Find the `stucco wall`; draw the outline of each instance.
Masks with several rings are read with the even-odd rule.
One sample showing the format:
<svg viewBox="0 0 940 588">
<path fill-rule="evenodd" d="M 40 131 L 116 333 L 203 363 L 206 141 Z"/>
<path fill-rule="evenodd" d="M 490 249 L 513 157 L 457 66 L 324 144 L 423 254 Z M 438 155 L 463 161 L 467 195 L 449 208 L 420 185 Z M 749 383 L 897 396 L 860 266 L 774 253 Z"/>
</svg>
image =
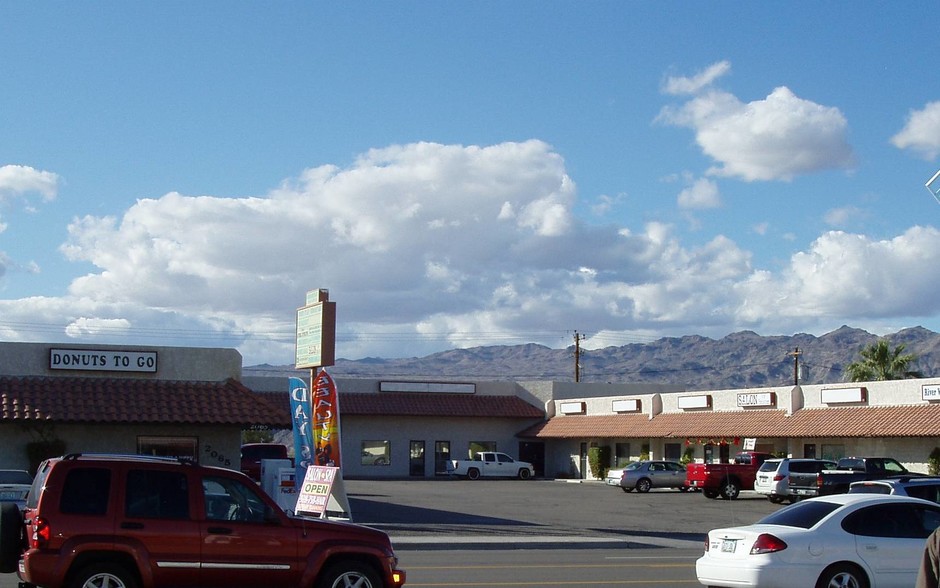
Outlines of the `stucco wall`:
<svg viewBox="0 0 940 588">
<path fill-rule="evenodd" d="M 342 455 L 343 473 L 345 477 L 390 478 L 410 476 L 410 441 L 423 441 L 425 445 L 425 463 L 424 476 L 434 477 L 434 461 L 435 441 L 450 441 L 451 459 L 466 459 L 470 441 L 496 442 L 497 450 L 518 458 L 519 440 L 514 435 L 536 421 L 504 418 L 479 419 L 454 418 L 384 417 L 344 416 L 342 420 Z M 362 441 L 385 441 L 390 441 L 390 461 L 388 465 L 363 465 L 361 455 Z"/>
<path fill-rule="evenodd" d="M 137 441 L 139 436 L 170 437 L 196 437 L 199 462 L 204 465 L 212 465 L 238 470 L 240 466 L 240 452 L 241 432 L 239 427 L 225 427 L 211 426 L 197 427 L 174 425 L 142 425 L 138 426 L 93 424 L 72 425 L 58 424 L 47 432 L 66 441 L 66 452 L 137 454 Z M 29 463 L 26 451 L 26 444 L 37 439 L 36 433 L 18 424 L 1 424 L 0 429 L 0 469 L 28 469 Z"/>
</svg>

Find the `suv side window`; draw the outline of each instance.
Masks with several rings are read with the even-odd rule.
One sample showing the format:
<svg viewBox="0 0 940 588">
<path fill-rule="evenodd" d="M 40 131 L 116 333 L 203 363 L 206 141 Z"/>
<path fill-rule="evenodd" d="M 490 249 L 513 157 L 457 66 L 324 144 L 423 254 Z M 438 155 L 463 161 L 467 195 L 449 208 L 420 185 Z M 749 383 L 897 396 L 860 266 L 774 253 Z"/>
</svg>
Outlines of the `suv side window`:
<svg viewBox="0 0 940 588">
<path fill-rule="evenodd" d="M 217 521 L 264 522 L 270 515 L 268 506 L 258 495 L 256 491 L 240 481 L 225 477 L 205 476 L 202 484 L 204 492 L 206 515 L 206 520 Z"/>
<path fill-rule="evenodd" d="M 101 516 L 106 514 L 109 501 L 111 482 L 111 469 L 76 467 L 68 470 L 63 486 L 59 509 L 63 514 L 71 514 Z"/>
<path fill-rule="evenodd" d="M 130 470 L 127 475 L 125 495 L 125 515 L 134 518 L 189 519 L 189 504 L 188 485 L 186 475 L 180 472 L 153 470 Z"/>
</svg>

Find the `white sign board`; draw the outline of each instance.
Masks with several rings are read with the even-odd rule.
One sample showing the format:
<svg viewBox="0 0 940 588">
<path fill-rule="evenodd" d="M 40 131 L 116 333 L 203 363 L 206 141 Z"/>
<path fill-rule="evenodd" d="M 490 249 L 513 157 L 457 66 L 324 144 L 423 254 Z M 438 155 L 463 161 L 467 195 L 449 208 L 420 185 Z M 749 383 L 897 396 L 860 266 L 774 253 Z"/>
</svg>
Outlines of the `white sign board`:
<svg viewBox="0 0 940 588">
<path fill-rule="evenodd" d="M 310 466 L 306 469 L 306 474 L 297 499 L 296 508 L 296 513 L 311 514 L 322 516 L 326 512 L 333 484 L 339 470 L 338 467 Z"/>
<path fill-rule="evenodd" d="M 922 399 L 926 401 L 940 401 L 940 386 L 936 385 L 922 385 Z"/>
</svg>

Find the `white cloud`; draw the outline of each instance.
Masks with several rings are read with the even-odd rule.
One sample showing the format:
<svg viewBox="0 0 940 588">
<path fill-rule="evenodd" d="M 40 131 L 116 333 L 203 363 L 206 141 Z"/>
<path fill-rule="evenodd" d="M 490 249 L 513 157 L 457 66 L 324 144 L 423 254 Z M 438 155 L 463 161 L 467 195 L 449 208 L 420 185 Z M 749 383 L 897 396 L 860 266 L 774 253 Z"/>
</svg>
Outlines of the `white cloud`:
<svg viewBox="0 0 940 588">
<path fill-rule="evenodd" d="M 2 204 L 12 196 L 35 192 L 41 195 L 44 200 L 53 200 L 56 196 L 58 188 L 59 178 L 57 174 L 46 171 L 40 171 L 28 166 L 16 165 L 5 165 L 0 167 L 0 204 Z"/>
<path fill-rule="evenodd" d="M 709 88 L 678 107 L 670 106 L 663 108 L 656 121 L 694 129 L 699 148 L 719 164 L 709 170 L 710 174 L 727 177 L 736 177 L 747 181 L 792 180 L 795 176 L 830 169 L 849 168 L 855 160 L 846 139 L 848 123 L 838 108 L 823 106 L 798 97 L 787 87 L 778 87 L 763 100 L 744 103 L 730 93 Z"/>
<path fill-rule="evenodd" d="M 307 170 L 263 196 L 243 198 L 167 194 L 159 198 L 139 200 L 119 216 L 76 218 L 62 249 L 70 260 L 92 264 L 94 271 L 72 281 L 67 296 L 0 301 L 2 338 L 37 341 L 74 337 L 87 341 L 237 346 L 249 362 L 289 363 L 292 359 L 294 314 L 308 290 L 327 287 L 338 305 L 341 357 L 361 357 L 362 353 L 390 356 L 416 355 L 447 347 L 513 342 L 522 334 L 564 330 L 705 335 L 744 328 L 793 333 L 833 319 L 841 323 L 937 313 L 940 275 L 924 269 L 940 266 L 940 232 L 918 226 L 892 239 L 879 241 L 843 232 L 827 232 L 778 271 L 755 267 L 751 253 L 722 234 L 694 247 L 684 243 L 672 225 L 654 221 L 640 227 L 587 225 L 573 216 L 576 192 L 560 155 L 543 142 L 533 141 L 480 147 L 417 143 L 370 151 L 347 167 L 323 166 Z M 689 206 L 716 202 L 707 179 L 701 193 L 688 193 Z M 11 328 L 10 324 L 33 325 L 33 330 Z"/>
<path fill-rule="evenodd" d="M 831 209 L 824 214 L 824 221 L 830 226 L 842 228 L 857 220 L 863 219 L 867 217 L 867 213 L 863 210 L 854 206 L 849 205 L 847 206 Z"/>
<path fill-rule="evenodd" d="M 663 86 L 663 92 L 670 95 L 694 94 L 711 85 L 714 81 L 730 72 L 731 68 L 730 62 L 726 61 L 721 61 L 710 66 L 695 76 L 691 77 L 683 77 L 679 76 L 667 78 Z"/>
<path fill-rule="evenodd" d="M 830 319 L 848 323 L 853 318 L 881 318 L 934 315 L 940 310 L 940 300 L 932 294 L 940 287 L 940 274 L 929 270 L 940 264 L 940 231 L 932 227 L 914 227 L 892 239 L 874 240 L 862 235 L 833 231 L 820 236 L 808 250 L 793 255 L 787 268 L 778 277 L 759 271 L 738 285 L 739 315 L 742 320 L 763 321 L 775 315 L 783 320 L 804 323 L 808 320 Z"/>
<path fill-rule="evenodd" d="M 721 207 L 721 200 L 717 184 L 712 180 L 705 178 L 699 178 L 679 193 L 678 200 L 679 207 L 685 209 L 709 209 Z"/>
<path fill-rule="evenodd" d="M 927 104 L 922 110 L 910 112 L 906 123 L 902 130 L 891 138 L 891 143 L 900 149 L 908 149 L 916 153 L 925 159 L 930 160 L 937 158 L 940 153 L 940 101 L 934 101 Z"/>
</svg>

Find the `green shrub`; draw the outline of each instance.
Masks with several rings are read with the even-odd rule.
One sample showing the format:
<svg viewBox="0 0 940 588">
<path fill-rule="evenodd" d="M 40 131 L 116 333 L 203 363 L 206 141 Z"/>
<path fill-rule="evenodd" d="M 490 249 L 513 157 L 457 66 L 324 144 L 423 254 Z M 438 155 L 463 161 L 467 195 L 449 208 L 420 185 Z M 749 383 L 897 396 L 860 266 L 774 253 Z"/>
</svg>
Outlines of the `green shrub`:
<svg viewBox="0 0 940 588">
<path fill-rule="evenodd" d="M 940 447 L 935 447 L 930 454 L 928 458 L 928 473 L 931 475 L 940 475 Z"/>
<path fill-rule="evenodd" d="M 598 447 L 590 447 L 588 451 L 588 458 L 591 471 L 594 477 L 598 479 L 604 479 L 609 468 L 611 452 L 610 446 L 600 446 Z"/>
</svg>

